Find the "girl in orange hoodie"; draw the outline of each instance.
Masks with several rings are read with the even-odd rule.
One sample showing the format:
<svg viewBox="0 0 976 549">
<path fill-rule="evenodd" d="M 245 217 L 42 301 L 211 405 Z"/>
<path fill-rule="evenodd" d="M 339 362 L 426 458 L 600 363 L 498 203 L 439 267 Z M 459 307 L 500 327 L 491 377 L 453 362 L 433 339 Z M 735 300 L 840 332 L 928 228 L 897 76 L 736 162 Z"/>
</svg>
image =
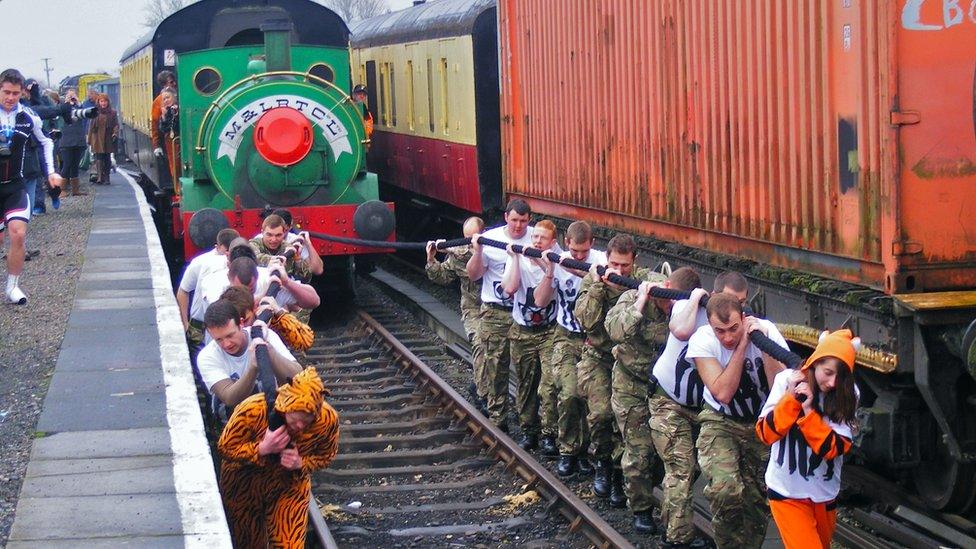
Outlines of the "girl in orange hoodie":
<svg viewBox="0 0 976 549">
<path fill-rule="evenodd" d="M 771 511 L 786 548 L 829 547 L 836 523 L 836 498 L 839 492 L 843 457 L 851 448 L 858 394 L 853 372 L 856 350 L 861 341 L 846 329 L 830 333 L 824 332 L 815 351 L 799 370 L 786 370 L 778 374 L 756 425 L 756 434 L 766 444 L 772 446 L 765 477 Z"/>
</svg>

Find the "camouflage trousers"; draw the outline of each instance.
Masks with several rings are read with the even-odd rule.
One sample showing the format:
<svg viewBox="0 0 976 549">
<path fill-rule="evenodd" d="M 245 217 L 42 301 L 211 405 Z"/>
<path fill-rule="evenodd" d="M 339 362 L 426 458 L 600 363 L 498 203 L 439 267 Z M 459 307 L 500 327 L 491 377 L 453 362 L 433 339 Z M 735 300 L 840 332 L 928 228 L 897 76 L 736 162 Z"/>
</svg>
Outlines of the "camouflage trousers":
<svg viewBox="0 0 976 549">
<path fill-rule="evenodd" d="M 713 517 L 714 541 L 719 549 L 732 548 L 758 548 L 762 545 L 770 516 L 764 480 L 764 473 L 769 457 L 769 449 L 755 436 L 754 421 L 736 421 L 706 407 L 699 415 L 701 429 L 696 443 L 701 470 L 709 482 L 703 493 L 709 502 Z"/>
<path fill-rule="evenodd" d="M 516 404 L 520 426 L 524 434 L 538 435 L 540 430 L 539 403 L 539 389 L 543 369 L 550 359 L 552 351 L 552 326 L 541 329 L 531 329 L 513 323 L 510 333 L 512 364 L 515 370 L 517 385 Z"/>
<path fill-rule="evenodd" d="M 186 341 L 187 343 L 191 358 L 195 358 L 196 354 L 202 347 L 204 339 L 204 328 L 202 327 L 202 323 L 198 323 L 198 321 L 191 321 L 185 332 Z"/>
<path fill-rule="evenodd" d="M 656 456 L 649 425 L 650 413 L 648 406 L 648 384 L 646 380 L 635 377 L 616 364 L 612 372 L 612 391 L 611 404 L 622 439 L 622 447 L 614 453 L 614 462 L 619 459 L 625 481 L 625 490 L 631 510 L 635 512 L 649 510 L 653 505 L 653 487 L 652 472 Z"/>
<path fill-rule="evenodd" d="M 469 342 L 471 346 L 473 367 L 473 380 L 475 384 L 477 393 L 479 398 L 486 398 L 488 391 L 488 381 L 485 376 L 484 365 L 484 355 L 479 335 L 480 317 L 480 310 L 462 309 L 461 315 L 464 328 Z"/>
<path fill-rule="evenodd" d="M 551 341 L 551 351 L 549 360 L 543 363 L 543 371 L 539 389 L 540 403 L 540 413 L 543 434 L 557 438 L 560 453 L 564 455 L 576 455 L 588 445 L 588 431 L 586 426 L 583 401 L 579 397 L 576 365 L 580 361 L 584 338 L 558 325 L 553 330 Z"/>
<path fill-rule="evenodd" d="M 483 305 L 480 316 L 481 320 L 478 333 L 483 355 L 483 372 L 484 378 L 487 382 L 487 402 L 490 419 L 498 425 L 506 425 L 509 408 L 509 374 L 511 357 L 509 335 L 513 322 L 511 312 Z"/>
<path fill-rule="evenodd" d="M 654 394 L 649 398 L 651 436 L 656 450 L 663 461 L 665 468 L 665 475 L 663 483 L 664 495 L 661 507 L 661 520 L 666 528 L 666 539 L 673 543 L 689 543 L 695 538 L 692 503 L 693 497 L 692 490 L 696 460 L 694 441 L 694 429 L 697 423 L 699 410 L 682 406 L 664 394 Z"/>
<path fill-rule="evenodd" d="M 578 387 L 579 396 L 584 401 L 587 408 L 586 421 L 591 441 L 590 454 L 593 459 L 600 460 L 610 459 L 613 454 L 618 453 L 621 445 L 620 434 L 616 430 L 611 403 L 612 386 L 611 373 L 614 361 L 612 355 L 601 352 L 584 343 L 580 361 L 577 365 Z"/>
</svg>

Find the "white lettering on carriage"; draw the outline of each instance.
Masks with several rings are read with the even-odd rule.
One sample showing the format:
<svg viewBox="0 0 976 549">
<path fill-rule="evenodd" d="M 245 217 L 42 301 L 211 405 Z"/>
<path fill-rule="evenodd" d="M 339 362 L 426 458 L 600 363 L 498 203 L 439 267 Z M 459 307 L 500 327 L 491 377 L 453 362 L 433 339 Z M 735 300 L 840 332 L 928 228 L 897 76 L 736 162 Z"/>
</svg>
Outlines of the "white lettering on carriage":
<svg viewBox="0 0 976 549">
<path fill-rule="evenodd" d="M 964 0 L 941 0 L 942 16 L 941 21 L 936 20 L 923 21 L 923 5 L 938 0 L 906 0 L 902 10 L 901 19 L 902 25 L 906 30 L 923 31 L 938 31 L 962 24 L 967 17 L 971 23 L 976 23 L 976 0 L 969 0 L 967 9 L 960 5 L 961 1 L 965 5 Z"/>
<path fill-rule="evenodd" d="M 238 150 L 242 142 L 245 131 L 256 123 L 260 118 L 258 114 L 268 110 L 267 105 L 272 104 L 276 107 L 291 107 L 306 115 L 314 124 L 320 127 L 332 151 L 334 158 L 338 158 L 341 154 L 353 152 L 347 129 L 337 117 L 323 106 L 306 98 L 292 95 L 284 95 L 270 98 L 266 97 L 239 108 L 233 117 L 226 122 L 220 134 L 217 158 L 228 157 L 232 165 L 235 163 Z"/>
</svg>

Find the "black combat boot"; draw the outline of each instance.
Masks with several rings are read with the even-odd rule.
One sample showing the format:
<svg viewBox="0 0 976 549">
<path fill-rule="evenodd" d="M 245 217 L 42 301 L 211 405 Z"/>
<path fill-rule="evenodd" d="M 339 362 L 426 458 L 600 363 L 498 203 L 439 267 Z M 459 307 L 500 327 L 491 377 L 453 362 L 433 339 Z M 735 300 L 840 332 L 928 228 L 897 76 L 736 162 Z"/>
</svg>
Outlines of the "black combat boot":
<svg viewBox="0 0 976 549">
<path fill-rule="evenodd" d="M 634 512 L 633 527 L 639 532 L 646 534 L 653 534 L 657 531 L 657 526 L 652 515 L 652 511 L 649 509 L 647 510 Z"/>
<path fill-rule="evenodd" d="M 627 504 L 627 499 L 624 491 L 622 470 L 618 468 L 613 468 L 610 477 L 610 486 L 609 503 L 611 507 L 618 508 L 624 508 Z"/>
<path fill-rule="evenodd" d="M 610 494 L 610 478 L 612 466 L 611 460 L 607 459 L 597 460 L 594 471 L 593 491 L 598 497 L 605 498 Z"/>
<path fill-rule="evenodd" d="M 576 473 L 578 469 L 578 458 L 574 455 L 560 455 L 557 464 L 557 473 L 559 477 L 564 478 L 570 477 Z"/>
<path fill-rule="evenodd" d="M 537 448 L 538 444 L 538 439 L 537 435 L 533 434 L 523 434 L 520 438 L 518 443 L 521 448 L 527 451 L 532 450 Z"/>
<path fill-rule="evenodd" d="M 559 455 L 558 447 L 556 441 L 554 437 L 546 435 L 542 437 L 540 445 L 540 450 L 542 454 L 546 456 L 553 457 Z"/>
<path fill-rule="evenodd" d="M 577 464 L 580 475 L 589 476 L 594 474 L 594 469 L 593 464 L 585 452 L 581 452 L 578 456 Z"/>
</svg>

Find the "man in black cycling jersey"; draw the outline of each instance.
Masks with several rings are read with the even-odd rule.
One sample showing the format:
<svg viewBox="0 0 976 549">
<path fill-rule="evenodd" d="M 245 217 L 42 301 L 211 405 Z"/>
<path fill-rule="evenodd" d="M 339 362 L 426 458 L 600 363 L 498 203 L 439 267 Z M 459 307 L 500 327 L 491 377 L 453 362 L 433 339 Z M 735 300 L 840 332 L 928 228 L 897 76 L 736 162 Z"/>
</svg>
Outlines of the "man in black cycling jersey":
<svg viewBox="0 0 976 549">
<path fill-rule="evenodd" d="M 28 107 L 19 102 L 24 86 L 24 79 L 21 73 L 14 69 L 8 69 L 0 73 L 0 214 L 0 247 L 5 234 L 10 233 L 10 248 L 7 255 L 8 277 L 6 287 L 6 297 L 11 303 L 26 304 L 27 296 L 19 287 L 19 281 L 24 265 L 26 232 L 32 209 L 22 177 L 26 142 L 33 137 L 41 144 L 47 168 L 48 182 L 52 188 L 61 188 L 62 178 L 54 172 L 53 143 L 43 132 L 41 119 Z"/>
</svg>

